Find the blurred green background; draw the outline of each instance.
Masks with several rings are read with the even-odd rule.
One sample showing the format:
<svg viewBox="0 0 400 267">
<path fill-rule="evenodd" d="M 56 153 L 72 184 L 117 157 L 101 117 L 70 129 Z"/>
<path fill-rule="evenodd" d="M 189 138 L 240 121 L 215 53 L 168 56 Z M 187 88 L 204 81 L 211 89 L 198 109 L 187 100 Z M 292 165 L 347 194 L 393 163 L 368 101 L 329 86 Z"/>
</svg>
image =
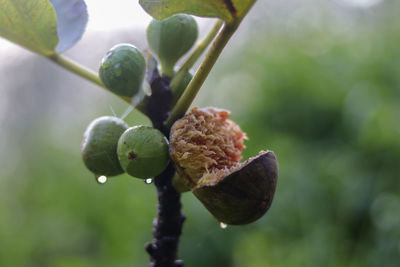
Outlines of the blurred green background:
<svg viewBox="0 0 400 267">
<path fill-rule="evenodd" d="M 376 5 L 365 7 L 346 5 L 345 0 L 331 1 L 298 0 L 294 1 L 268 1 L 260 0 L 233 39 L 204 86 L 196 102 L 200 106 L 214 106 L 231 110 L 232 117 L 249 136 L 244 153 L 245 159 L 266 148 L 275 151 L 281 167 L 276 195 L 270 211 L 260 220 L 250 225 L 223 229 L 190 193 L 183 194 L 184 212 L 187 216 L 179 254 L 187 267 L 216 266 L 253 267 L 282 266 L 399 266 L 400 258 L 400 18 L 400 3 L 396 0 L 375 1 Z M 56 267 L 127 266 L 147 266 L 148 256 L 144 251 L 144 244 L 151 239 L 152 221 L 156 212 L 156 195 L 154 186 L 124 175 L 111 179 L 104 185 L 99 185 L 84 167 L 80 155 L 80 144 L 84 130 L 91 120 L 99 116 L 112 114 L 111 108 L 120 117 L 128 106 L 110 94 L 63 70 L 44 59 L 18 48 L 7 55 L 1 55 L 0 78 L 0 266 L 52 266 Z M 96 70 L 104 53 L 116 43 L 130 42 L 146 50 L 144 32 L 131 32 L 127 29 L 110 34 L 88 33 L 76 47 L 66 54 Z M 128 124 L 150 123 L 141 113 L 133 112 L 127 118 Z"/>
</svg>

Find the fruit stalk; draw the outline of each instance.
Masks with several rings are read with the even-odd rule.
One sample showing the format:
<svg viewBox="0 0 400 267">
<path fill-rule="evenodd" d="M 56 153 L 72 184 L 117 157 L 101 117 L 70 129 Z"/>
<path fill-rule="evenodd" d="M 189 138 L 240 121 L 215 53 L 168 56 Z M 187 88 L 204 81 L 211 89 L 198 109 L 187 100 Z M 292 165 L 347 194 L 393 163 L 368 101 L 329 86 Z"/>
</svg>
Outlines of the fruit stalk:
<svg viewBox="0 0 400 267">
<path fill-rule="evenodd" d="M 107 90 L 99 78 L 99 77 L 96 73 L 91 70 L 68 58 L 59 54 L 54 54 L 47 57 L 50 60 L 64 68 L 90 81 Z"/>
<path fill-rule="evenodd" d="M 131 99 L 127 97 L 123 97 L 116 94 L 105 87 L 105 86 L 100 79 L 97 73 L 78 63 L 62 55 L 56 53 L 51 55 L 47 56 L 47 58 L 61 67 L 97 85 L 118 97 L 124 101 L 130 104 L 131 103 Z M 141 105 L 136 108 L 140 111 L 144 113 L 144 109 Z"/>
<path fill-rule="evenodd" d="M 174 76 L 174 77 L 171 81 L 171 90 L 174 94 L 178 86 L 184 78 L 185 74 L 186 73 L 193 67 L 196 62 L 216 36 L 223 25 L 223 21 L 222 20 L 218 20 L 215 24 L 211 30 L 203 40 L 199 41 L 193 51 L 190 55 L 185 61 Z"/>
<path fill-rule="evenodd" d="M 195 75 L 189 84 L 187 88 L 181 97 L 172 111 L 166 123 L 167 128 L 170 128 L 175 121 L 183 116 L 186 112 L 190 106 L 194 99 L 207 77 L 222 51 L 232 36 L 239 25 L 240 24 L 225 24 L 214 42 L 209 50 Z"/>
<path fill-rule="evenodd" d="M 236 17 L 230 22 L 225 22 L 221 30 L 212 44 L 200 66 L 195 75 L 191 81 L 183 94 L 175 106 L 172 110 L 166 123 L 166 127 L 169 128 L 171 127 L 173 123 L 184 115 L 192 103 L 194 99 L 220 55 L 222 51 L 239 26 L 243 19 L 249 11 L 256 1 L 257 0 L 250 0 L 242 11 L 240 16 Z M 216 27 L 212 31 L 216 30 L 218 26 L 219 21 Z"/>
</svg>

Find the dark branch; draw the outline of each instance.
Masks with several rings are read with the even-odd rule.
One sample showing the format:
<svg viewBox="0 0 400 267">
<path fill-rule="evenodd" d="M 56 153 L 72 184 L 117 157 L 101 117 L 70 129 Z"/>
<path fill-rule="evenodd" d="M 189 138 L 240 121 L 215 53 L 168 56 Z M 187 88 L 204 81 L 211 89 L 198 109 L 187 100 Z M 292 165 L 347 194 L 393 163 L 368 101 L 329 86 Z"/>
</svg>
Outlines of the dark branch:
<svg viewBox="0 0 400 267">
<path fill-rule="evenodd" d="M 157 189 L 158 199 L 158 213 L 153 222 L 153 242 L 146 245 L 146 250 L 150 256 L 150 266 L 155 267 L 179 267 L 183 266 L 183 261 L 177 259 L 179 240 L 185 218 L 181 211 L 180 193 L 176 192 L 172 185 L 172 181 L 175 171 L 173 164 L 171 162 L 166 170 L 162 173 L 154 178 L 155 185 Z M 171 108 L 172 94 L 169 87 L 169 79 L 165 77 L 160 76 L 157 70 L 154 70 L 149 78 L 149 82 L 151 86 L 152 94 L 149 98 L 147 104 L 147 113 L 153 124 L 153 126 L 161 131 L 167 136 L 169 136 L 168 130 L 164 128 L 164 122 L 167 118 Z"/>
<path fill-rule="evenodd" d="M 158 205 L 158 215 L 154 222 L 153 234 L 154 238 L 153 243 L 147 244 L 146 249 L 151 257 L 151 262 L 150 266 L 155 267 L 174 267 L 183 266 L 183 261 L 176 261 L 179 242 L 179 238 L 181 234 L 183 223 L 185 219 L 184 215 L 181 212 L 180 194 L 175 191 L 171 183 L 175 171 L 173 166 L 171 163 L 166 170 L 159 176 L 155 177 L 155 184 L 157 188 L 159 204 Z"/>
<path fill-rule="evenodd" d="M 169 85 L 170 80 L 166 77 L 158 76 L 153 79 L 151 83 L 152 93 L 148 100 L 147 107 L 147 113 L 152 122 L 154 127 L 158 129 L 168 136 L 169 135 L 164 128 L 164 121 L 167 119 L 171 109 L 172 94 L 170 90 Z"/>
</svg>

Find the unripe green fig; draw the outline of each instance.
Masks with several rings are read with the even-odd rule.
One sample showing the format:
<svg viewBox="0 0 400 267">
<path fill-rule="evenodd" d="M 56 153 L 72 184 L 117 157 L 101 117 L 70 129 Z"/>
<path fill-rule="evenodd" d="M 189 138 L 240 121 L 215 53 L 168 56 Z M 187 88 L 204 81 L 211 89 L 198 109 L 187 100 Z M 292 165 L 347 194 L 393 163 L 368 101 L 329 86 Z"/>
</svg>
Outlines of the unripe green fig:
<svg viewBox="0 0 400 267">
<path fill-rule="evenodd" d="M 118 146 L 117 151 L 119 160 L 122 167 L 129 175 L 139 178 L 148 178 L 156 176 L 165 170 L 169 162 L 168 147 L 168 140 L 162 133 L 153 127 L 145 126 L 136 126 L 128 129 L 122 134 L 118 142 Z"/>
<path fill-rule="evenodd" d="M 150 47 L 157 55 L 162 67 L 162 73 L 168 76 L 173 76 L 173 69 L 177 61 L 193 47 L 198 35 L 198 27 L 196 22 L 192 16 L 184 14 L 177 14 L 163 20 L 152 20 L 147 29 L 147 39 Z"/>
<path fill-rule="evenodd" d="M 134 46 L 129 44 L 118 44 L 110 49 L 110 50 L 102 60 L 99 70 L 99 76 L 104 85 L 111 91 L 120 96 L 131 98 L 137 94 L 141 88 L 144 79 L 146 66 L 144 57 L 141 51 Z"/>
<path fill-rule="evenodd" d="M 120 165 L 117 155 L 117 145 L 120 137 L 129 126 L 122 120 L 118 118 L 109 116 L 105 116 L 96 119 L 90 123 L 84 134 L 81 150 L 81 152 L 84 163 L 88 169 L 96 175 L 115 176 L 123 173 L 124 172 Z"/>
</svg>

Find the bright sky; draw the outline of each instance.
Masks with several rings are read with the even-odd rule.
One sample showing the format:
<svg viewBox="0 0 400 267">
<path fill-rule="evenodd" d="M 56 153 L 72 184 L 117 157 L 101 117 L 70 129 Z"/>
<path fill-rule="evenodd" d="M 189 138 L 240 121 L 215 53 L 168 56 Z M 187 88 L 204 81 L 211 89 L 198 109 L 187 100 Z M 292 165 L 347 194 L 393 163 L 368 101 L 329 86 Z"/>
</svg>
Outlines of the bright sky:
<svg viewBox="0 0 400 267">
<path fill-rule="evenodd" d="M 139 5 L 137 0 L 86 0 L 89 16 L 89 21 L 87 27 L 87 31 L 94 30 L 112 30 L 118 28 L 129 28 L 136 27 L 143 28 L 147 26 L 151 19 L 151 18 Z"/>
</svg>

